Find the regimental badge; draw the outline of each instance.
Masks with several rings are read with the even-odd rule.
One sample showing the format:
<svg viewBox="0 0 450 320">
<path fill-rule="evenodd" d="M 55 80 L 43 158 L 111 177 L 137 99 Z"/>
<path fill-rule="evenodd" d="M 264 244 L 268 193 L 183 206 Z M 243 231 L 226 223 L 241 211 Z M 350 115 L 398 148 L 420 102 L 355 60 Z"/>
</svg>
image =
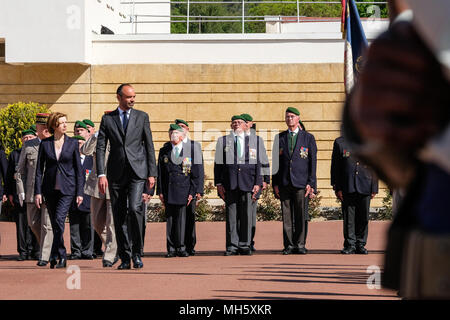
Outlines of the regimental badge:
<svg viewBox="0 0 450 320">
<path fill-rule="evenodd" d="M 185 157 L 182 162 L 182 167 L 183 173 L 187 176 L 189 173 L 190 175 L 192 164 L 192 159 L 188 157 Z"/>
<path fill-rule="evenodd" d="M 283 148 L 280 148 L 279 151 L 279 152 L 280 157 L 283 153 Z"/>
<path fill-rule="evenodd" d="M 250 159 L 256 160 L 257 158 L 257 153 L 256 149 L 251 149 L 250 147 L 249 151 L 249 155 Z"/>
<path fill-rule="evenodd" d="M 301 147 L 300 150 L 300 155 L 302 159 L 306 159 L 308 156 L 308 148 L 304 147 Z"/>
<path fill-rule="evenodd" d="M 343 151 L 343 157 L 346 158 L 350 157 L 350 151 L 349 151 L 345 149 Z"/>
<path fill-rule="evenodd" d="M 165 155 L 163 159 L 164 163 L 166 163 L 166 165 L 169 161 L 168 157 L 166 156 Z"/>
<path fill-rule="evenodd" d="M 85 176 L 86 182 L 91 172 L 91 170 L 86 169 L 85 172 Z"/>
</svg>

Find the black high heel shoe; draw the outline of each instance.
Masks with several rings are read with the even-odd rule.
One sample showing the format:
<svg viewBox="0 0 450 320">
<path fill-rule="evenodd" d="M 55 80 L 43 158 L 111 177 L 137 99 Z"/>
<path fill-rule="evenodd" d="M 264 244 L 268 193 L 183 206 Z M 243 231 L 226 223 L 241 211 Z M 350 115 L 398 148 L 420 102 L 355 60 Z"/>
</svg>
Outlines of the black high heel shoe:
<svg viewBox="0 0 450 320">
<path fill-rule="evenodd" d="M 67 260 L 65 258 L 61 258 L 59 262 L 56 266 L 56 268 L 66 268 Z"/>
<path fill-rule="evenodd" d="M 50 259 L 50 269 L 54 269 L 56 264 L 57 264 L 57 260 L 55 259 Z"/>
</svg>

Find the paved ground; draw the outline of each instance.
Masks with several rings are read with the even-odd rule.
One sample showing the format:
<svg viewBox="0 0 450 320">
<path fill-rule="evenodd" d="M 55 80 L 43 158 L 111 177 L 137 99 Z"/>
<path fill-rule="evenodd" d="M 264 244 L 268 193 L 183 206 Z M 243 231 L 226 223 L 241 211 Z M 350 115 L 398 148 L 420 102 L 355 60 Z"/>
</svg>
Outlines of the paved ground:
<svg viewBox="0 0 450 320">
<path fill-rule="evenodd" d="M 397 299 L 395 292 L 383 289 L 370 289 L 367 285 L 368 276 L 377 277 L 367 271 L 369 266 L 382 268 L 387 222 L 370 221 L 368 245 L 369 255 L 354 255 L 346 256 L 339 254 L 342 244 L 342 221 L 310 222 L 307 247 L 309 251 L 309 255 L 282 255 L 282 226 L 280 222 L 258 222 L 256 240 L 257 253 L 252 256 L 223 256 L 225 241 L 225 224 L 221 222 L 211 222 L 197 223 L 198 242 L 197 249 L 198 255 L 187 258 L 165 258 L 165 223 L 148 223 L 145 246 L 144 269 L 121 271 L 113 269 L 102 269 L 100 259 L 88 261 L 84 260 L 69 261 L 69 265 L 78 265 L 80 269 L 80 289 L 68 290 L 67 282 L 74 284 L 66 270 L 61 270 L 36 267 L 36 261 L 16 261 L 15 224 L 5 222 L 0 223 L 1 242 L 0 247 L 0 300 L 11 299 L 157 299 L 165 300 L 198 299 L 353 299 L 361 300 L 382 299 Z M 67 224 L 66 229 L 66 247 L 69 243 Z"/>
</svg>

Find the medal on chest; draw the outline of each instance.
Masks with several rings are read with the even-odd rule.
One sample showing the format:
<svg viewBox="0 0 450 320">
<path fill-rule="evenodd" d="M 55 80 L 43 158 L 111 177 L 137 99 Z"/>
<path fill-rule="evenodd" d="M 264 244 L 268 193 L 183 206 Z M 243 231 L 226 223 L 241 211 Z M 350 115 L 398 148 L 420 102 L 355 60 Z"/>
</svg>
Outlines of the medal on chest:
<svg viewBox="0 0 450 320">
<path fill-rule="evenodd" d="M 300 150 L 300 155 L 302 159 L 306 159 L 308 156 L 308 148 L 304 147 L 301 147 Z"/>
<path fill-rule="evenodd" d="M 182 162 L 182 169 L 183 173 L 187 176 L 189 173 L 190 175 L 192 164 L 192 159 L 188 157 L 185 157 Z"/>
</svg>

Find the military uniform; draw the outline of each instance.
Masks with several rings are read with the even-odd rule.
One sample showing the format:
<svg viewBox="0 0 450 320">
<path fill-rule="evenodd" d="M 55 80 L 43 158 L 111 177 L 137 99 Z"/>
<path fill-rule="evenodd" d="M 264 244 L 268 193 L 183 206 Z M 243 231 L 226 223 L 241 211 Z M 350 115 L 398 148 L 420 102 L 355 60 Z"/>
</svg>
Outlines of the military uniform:
<svg viewBox="0 0 450 320">
<path fill-rule="evenodd" d="M 28 225 L 25 205 L 21 205 L 18 198 L 16 190 L 15 171 L 21 152 L 21 147 L 11 152 L 9 159 L 6 177 L 5 194 L 13 197 L 13 212 L 16 224 L 17 247 L 17 251 L 19 254 L 19 260 L 39 258 L 39 245 L 33 233 Z"/>
<path fill-rule="evenodd" d="M 36 138 L 26 142 L 22 148 L 17 166 L 16 179 L 17 195 L 25 194 L 25 201 L 27 209 L 27 217 L 29 225 L 40 245 L 40 259 L 39 264 L 43 266 L 49 261 L 53 240 L 53 230 L 47 208 L 44 202 L 41 205 L 41 209 L 38 209 L 35 204 L 34 197 L 34 193 L 35 177 L 38 153 L 40 145 L 40 139 Z"/>
<path fill-rule="evenodd" d="M 200 176 L 201 165 L 197 164 L 195 157 L 197 153 L 190 154 L 191 144 L 181 143 L 182 147 L 177 158 L 174 148 L 171 143 L 167 143 L 159 150 L 158 166 L 157 195 L 163 194 L 166 215 L 167 245 L 168 256 L 174 256 L 175 254 L 181 256 L 187 256 L 185 241 L 186 225 L 186 213 L 188 198 L 189 194 L 193 198 L 191 202 L 195 201 L 195 196 L 198 190 L 198 185 L 201 183 Z"/>
<path fill-rule="evenodd" d="M 216 153 L 214 167 L 214 181 L 215 185 L 222 185 L 225 190 L 226 216 L 226 255 L 239 253 L 251 254 L 250 247 L 251 243 L 252 219 L 253 205 L 252 192 L 255 185 L 262 186 L 263 182 L 263 177 L 261 174 L 261 160 L 259 154 L 259 139 L 251 139 L 243 133 L 240 138 L 232 133 L 218 139 L 216 146 Z M 237 139 L 240 139 L 239 144 Z"/>
<path fill-rule="evenodd" d="M 280 196 L 283 221 L 283 241 L 285 254 L 294 253 L 306 253 L 305 245 L 306 239 L 306 228 L 305 223 L 307 216 L 305 202 L 309 200 L 305 196 L 307 184 L 316 191 L 316 180 L 317 148 L 314 136 L 307 132 L 297 128 L 295 133 L 288 130 L 282 132 L 275 137 L 272 152 L 272 184 L 274 188 L 278 187 Z"/>
<path fill-rule="evenodd" d="M 97 134 L 91 136 L 82 146 L 80 150 L 82 154 L 89 156 L 93 156 L 93 167 L 85 183 L 84 192 L 87 197 L 91 196 L 90 209 L 93 229 L 100 237 L 105 246 L 105 250 L 103 256 L 103 266 L 110 267 L 117 259 L 117 244 L 116 240 L 114 222 L 109 194 L 109 190 L 107 187 L 105 195 L 99 192 L 96 162 L 96 156 Z M 105 158 L 107 162 L 109 155 L 109 144 L 105 154 Z"/>
<path fill-rule="evenodd" d="M 344 248 L 343 253 L 367 253 L 364 247 L 366 245 L 368 232 L 368 220 L 371 195 L 378 193 L 378 180 L 370 169 L 352 156 L 349 146 L 342 136 L 334 140 L 331 168 L 331 184 L 336 192 L 341 190 L 343 195 L 342 208 L 344 223 Z"/>
</svg>

